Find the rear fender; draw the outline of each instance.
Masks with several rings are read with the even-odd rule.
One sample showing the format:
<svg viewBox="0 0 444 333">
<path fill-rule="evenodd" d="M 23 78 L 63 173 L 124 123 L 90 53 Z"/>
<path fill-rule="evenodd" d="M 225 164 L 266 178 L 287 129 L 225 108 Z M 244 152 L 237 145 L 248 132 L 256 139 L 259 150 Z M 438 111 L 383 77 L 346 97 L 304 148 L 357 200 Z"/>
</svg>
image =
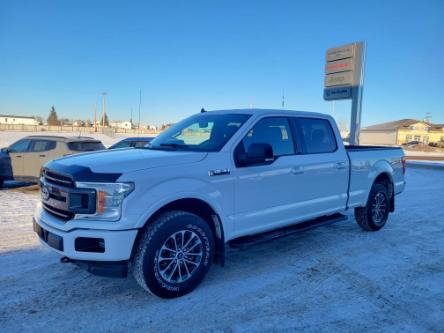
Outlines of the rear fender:
<svg viewBox="0 0 444 333">
<path fill-rule="evenodd" d="M 388 177 L 392 188 L 388 190 L 392 192 L 392 194 L 391 198 L 394 198 L 393 191 L 393 173 L 394 171 L 392 167 L 388 162 L 384 160 L 380 160 L 372 166 L 368 176 L 369 181 L 366 193 L 365 201 L 364 202 L 364 206 L 367 202 L 369 197 L 370 191 L 377 178 L 382 174 L 386 174 Z M 390 206 L 394 207 L 394 203 Z"/>
</svg>

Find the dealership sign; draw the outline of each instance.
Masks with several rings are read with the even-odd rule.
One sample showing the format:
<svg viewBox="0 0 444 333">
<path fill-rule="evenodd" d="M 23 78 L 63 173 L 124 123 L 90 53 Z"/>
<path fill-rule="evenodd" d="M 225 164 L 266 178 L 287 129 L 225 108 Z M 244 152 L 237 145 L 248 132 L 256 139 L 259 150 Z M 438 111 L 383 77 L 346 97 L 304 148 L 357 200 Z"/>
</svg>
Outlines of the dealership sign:
<svg viewBox="0 0 444 333">
<path fill-rule="evenodd" d="M 324 92 L 323 96 L 326 101 L 342 100 L 347 99 L 351 99 L 351 114 L 349 144 L 354 145 L 359 144 L 359 137 L 361 117 L 361 112 L 363 89 L 366 46 L 365 42 L 356 42 L 346 45 L 328 49 L 326 53 L 326 59 L 324 79 Z"/>
<path fill-rule="evenodd" d="M 326 58 L 324 82 L 324 100 L 347 99 L 352 98 L 353 92 L 351 88 L 360 85 L 362 43 L 353 43 L 351 44 L 328 49 L 326 54 Z"/>
</svg>

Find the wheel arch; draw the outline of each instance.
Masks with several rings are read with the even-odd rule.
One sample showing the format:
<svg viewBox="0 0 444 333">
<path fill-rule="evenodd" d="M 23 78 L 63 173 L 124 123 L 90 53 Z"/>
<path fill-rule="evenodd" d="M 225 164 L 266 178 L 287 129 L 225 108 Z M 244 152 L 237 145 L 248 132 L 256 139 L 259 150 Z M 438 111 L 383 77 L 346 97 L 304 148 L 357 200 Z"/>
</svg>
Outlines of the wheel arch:
<svg viewBox="0 0 444 333">
<path fill-rule="evenodd" d="M 207 202 L 201 199 L 190 197 L 188 198 L 184 198 L 176 199 L 165 204 L 152 213 L 145 223 L 144 228 L 154 222 L 158 216 L 168 211 L 172 211 L 176 210 L 185 211 L 196 215 L 202 218 L 209 225 L 214 237 L 215 245 L 215 252 L 214 261 L 224 267 L 225 257 L 225 241 L 223 224 L 215 209 Z M 133 251 L 132 256 L 134 255 L 134 251 L 140 239 L 141 232 L 139 232 L 133 246 Z"/>
<path fill-rule="evenodd" d="M 394 190 L 394 184 L 392 176 L 388 171 L 382 171 L 375 177 L 373 181 L 371 186 L 372 186 L 377 183 L 384 185 L 387 188 L 389 196 L 390 202 L 390 212 L 394 212 L 395 208 L 395 202 L 394 197 L 395 199 Z M 369 192 L 370 194 L 370 189 Z"/>
</svg>

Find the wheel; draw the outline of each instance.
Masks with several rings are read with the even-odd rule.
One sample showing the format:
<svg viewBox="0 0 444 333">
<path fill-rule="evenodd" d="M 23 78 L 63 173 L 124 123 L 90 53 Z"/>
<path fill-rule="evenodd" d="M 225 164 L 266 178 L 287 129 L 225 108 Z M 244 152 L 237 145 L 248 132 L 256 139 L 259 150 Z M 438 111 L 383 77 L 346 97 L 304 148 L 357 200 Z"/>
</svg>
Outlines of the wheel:
<svg viewBox="0 0 444 333">
<path fill-rule="evenodd" d="M 387 188 L 383 185 L 379 183 L 374 183 L 370 191 L 369 197 L 366 206 L 364 207 L 355 208 L 355 218 L 358 224 L 364 229 L 370 231 L 376 231 L 381 229 L 385 224 L 388 218 L 389 213 L 390 209 L 390 201 Z"/>
<path fill-rule="evenodd" d="M 171 211 L 161 215 L 152 223 L 143 229 L 142 233 L 132 260 L 133 275 L 140 286 L 155 295 L 164 298 L 173 298 L 187 294 L 200 284 L 208 271 L 212 262 L 214 254 L 214 241 L 211 229 L 203 219 L 196 215 L 182 211 Z"/>
<path fill-rule="evenodd" d="M 4 184 L 4 181 L 1 177 L 0 179 L 0 188 L 2 188 Z"/>
</svg>

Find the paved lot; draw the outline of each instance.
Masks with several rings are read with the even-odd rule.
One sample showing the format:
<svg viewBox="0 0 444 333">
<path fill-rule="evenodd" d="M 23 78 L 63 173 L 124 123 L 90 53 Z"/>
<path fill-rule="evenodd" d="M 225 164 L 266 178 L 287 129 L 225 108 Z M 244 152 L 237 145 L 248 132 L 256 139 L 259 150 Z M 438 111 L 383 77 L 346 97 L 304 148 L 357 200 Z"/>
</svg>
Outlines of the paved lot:
<svg viewBox="0 0 444 333">
<path fill-rule="evenodd" d="M 444 171 L 412 168 L 408 172 L 406 192 L 398 198 L 396 213 L 392 215 L 386 227 L 378 233 L 364 232 L 354 223 L 353 219 L 254 247 L 243 251 L 229 250 L 225 269 L 213 266 L 203 284 L 191 294 L 176 300 L 161 300 L 143 292 L 131 278 L 119 280 L 95 277 L 69 264 L 60 264 L 57 256 L 39 245 L 31 230 L 31 214 L 38 197 L 36 192 L 13 189 L 0 190 L 0 332 L 116 331 L 121 332 L 174 331 L 181 332 L 212 331 L 227 332 L 266 331 L 347 332 L 444 332 L 444 207 L 441 200 L 444 190 Z"/>
</svg>

